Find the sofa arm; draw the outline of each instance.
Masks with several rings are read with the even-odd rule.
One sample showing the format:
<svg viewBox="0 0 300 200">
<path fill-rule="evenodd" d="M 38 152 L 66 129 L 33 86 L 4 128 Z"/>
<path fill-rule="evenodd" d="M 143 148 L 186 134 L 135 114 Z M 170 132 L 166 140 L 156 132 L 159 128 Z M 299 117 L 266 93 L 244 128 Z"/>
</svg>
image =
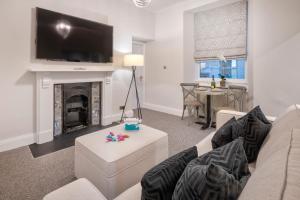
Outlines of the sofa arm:
<svg viewBox="0 0 300 200">
<path fill-rule="evenodd" d="M 139 183 L 131 187 L 122 193 L 113 200 L 139 200 L 141 199 L 142 191 L 142 187 L 140 183 L 139 181 Z"/>
<path fill-rule="evenodd" d="M 218 129 L 229 120 L 233 117 L 239 118 L 243 116 L 248 113 L 242 112 L 240 112 L 228 110 L 221 110 L 217 113 L 216 120 L 216 128 Z M 275 121 L 276 117 L 266 116 L 268 120 L 272 122 Z"/>
<path fill-rule="evenodd" d="M 80 178 L 48 194 L 42 199 L 45 200 L 80 200 L 84 199 L 95 200 L 107 200 L 103 194 L 89 181 L 85 178 Z"/>
<path fill-rule="evenodd" d="M 198 154 L 198 156 L 200 156 L 212 150 L 212 146 L 211 141 L 212 138 L 215 133 L 216 132 L 212 132 L 202 140 L 196 145 Z"/>
</svg>

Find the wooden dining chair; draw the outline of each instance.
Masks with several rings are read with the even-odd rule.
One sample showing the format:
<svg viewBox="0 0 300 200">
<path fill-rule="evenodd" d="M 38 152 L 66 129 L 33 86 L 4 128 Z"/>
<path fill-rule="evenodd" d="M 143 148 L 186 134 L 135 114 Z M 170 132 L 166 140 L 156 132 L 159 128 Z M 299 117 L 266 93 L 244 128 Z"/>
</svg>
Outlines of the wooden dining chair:
<svg viewBox="0 0 300 200">
<path fill-rule="evenodd" d="M 194 109 L 196 110 L 197 118 L 199 115 L 199 109 L 201 109 L 204 111 L 205 104 L 199 100 L 199 99 L 196 93 L 195 95 L 195 90 L 198 86 L 198 84 L 196 83 L 181 83 L 180 85 L 182 89 L 183 95 L 183 108 L 182 115 L 181 119 L 183 120 L 185 112 L 185 111 L 188 107 L 189 112 L 189 116 L 193 115 L 192 114 L 192 110 Z"/>
<path fill-rule="evenodd" d="M 224 106 L 214 108 L 214 111 L 215 113 L 221 110 L 234 110 L 242 112 L 243 110 L 244 105 L 243 105 L 247 89 L 245 86 L 235 85 L 229 85 L 227 90 L 226 99 L 226 105 Z"/>
</svg>

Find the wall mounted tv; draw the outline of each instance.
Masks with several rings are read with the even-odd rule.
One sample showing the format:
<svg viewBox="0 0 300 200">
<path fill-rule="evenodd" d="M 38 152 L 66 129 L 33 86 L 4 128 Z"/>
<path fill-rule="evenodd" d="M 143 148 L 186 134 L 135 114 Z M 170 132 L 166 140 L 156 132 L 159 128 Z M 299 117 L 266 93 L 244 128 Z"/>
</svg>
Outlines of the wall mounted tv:
<svg viewBox="0 0 300 200">
<path fill-rule="evenodd" d="M 36 8 L 37 27 L 36 44 L 36 58 L 39 59 L 55 60 L 60 61 L 83 62 L 106 63 L 112 62 L 113 50 L 113 27 L 99 23 L 75 17 L 51 11 L 39 8 Z"/>
</svg>

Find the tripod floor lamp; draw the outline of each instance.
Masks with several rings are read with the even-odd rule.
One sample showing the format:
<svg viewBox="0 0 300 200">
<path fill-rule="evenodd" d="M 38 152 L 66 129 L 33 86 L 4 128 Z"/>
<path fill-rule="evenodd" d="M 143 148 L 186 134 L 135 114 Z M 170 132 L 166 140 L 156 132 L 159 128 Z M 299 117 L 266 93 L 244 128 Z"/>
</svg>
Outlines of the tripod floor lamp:
<svg viewBox="0 0 300 200">
<path fill-rule="evenodd" d="M 124 56 L 124 66 L 127 67 L 131 67 L 132 69 L 132 76 L 128 92 L 126 97 L 125 104 L 123 108 L 123 110 L 121 118 L 121 123 L 123 120 L 125 111 L 128 100 L 132 86 L 133 85 L 135 91 L 136 97 L 137 107 L 137 111 L 138 119 L 141 120 L 142 118 L 142 113 L 139 98 L 137 85 L 136 78 L 136 68 L 139 67 L 143 67 L 144 65 L 144 55 L 130 54 Z"/>
</svg>

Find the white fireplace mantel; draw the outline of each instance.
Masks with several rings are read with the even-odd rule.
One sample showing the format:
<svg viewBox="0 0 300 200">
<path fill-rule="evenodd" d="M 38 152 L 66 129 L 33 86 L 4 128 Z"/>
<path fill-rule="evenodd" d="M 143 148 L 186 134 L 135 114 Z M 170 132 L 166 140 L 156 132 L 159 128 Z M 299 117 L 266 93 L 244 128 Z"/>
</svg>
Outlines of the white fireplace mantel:
<svg viewBox="0 0 300 200">
<path fill-rule="evenodd" d="M 58 65 L 52 66 L 38 65 L 34 65 L 29 68 L 29 71 L 34 72 L 110 72 L 115 71 L 115 67 L 110 64 L 106 64 L 108 65 L 103 65 L 99 66 L 95 65 L 89 66 L 73 65 Z"/>
<path fill-rule="evenodd" d="M 83 71 L 79 70 L 75 72 L 71 72 L 66 69 L 56 70 L 58 69 L 46 70 L 39 70 L 35 67 L 35 69 L 29 70 L 36 73 L 36 133 L 35 142 L 39 144 L 51 141 L 53 140 L 53 130 L 54 108 L 54 84 L 72 83 L 85 82 L 102 82 L 102 114 L 101 121 L 102 125 L 108 125 L 112 123 L 111 118 L 112 114 L 112 74 L 113 70 L 108 70 L 108 69 L 100 71 L 88 69 Z"/>
</svg>

